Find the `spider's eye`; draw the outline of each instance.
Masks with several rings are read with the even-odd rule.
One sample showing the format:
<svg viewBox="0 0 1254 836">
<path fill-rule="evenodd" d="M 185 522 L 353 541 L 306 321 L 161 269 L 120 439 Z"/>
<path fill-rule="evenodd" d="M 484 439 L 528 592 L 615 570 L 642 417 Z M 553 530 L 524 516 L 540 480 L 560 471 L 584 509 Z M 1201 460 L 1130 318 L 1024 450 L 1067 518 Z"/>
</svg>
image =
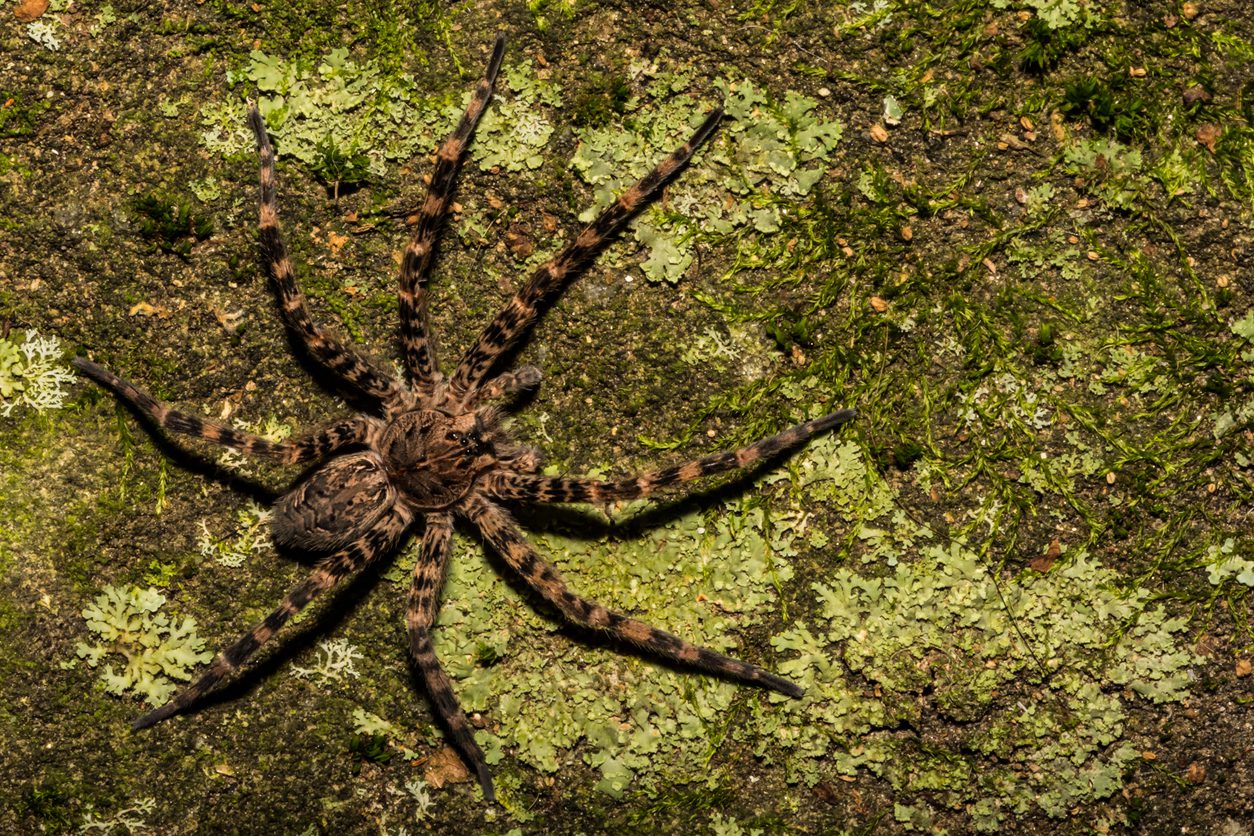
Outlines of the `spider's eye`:
<svg viewBox="0 0 1254 836">
<path fill-rule="evenodd" d="M 460 442 L 465 443 L 464 435 L 455 431 L 449 431 L 446 436 L 446 440 L 452 442 Z"/>
</svg>

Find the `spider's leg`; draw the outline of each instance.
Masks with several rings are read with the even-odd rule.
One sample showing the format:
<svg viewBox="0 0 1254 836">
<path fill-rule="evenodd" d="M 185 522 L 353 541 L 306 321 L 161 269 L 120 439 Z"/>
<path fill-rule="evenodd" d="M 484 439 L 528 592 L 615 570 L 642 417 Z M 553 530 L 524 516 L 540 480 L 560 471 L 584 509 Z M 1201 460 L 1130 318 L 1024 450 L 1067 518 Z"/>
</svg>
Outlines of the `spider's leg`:
<svg viewBox="0 0 1254 836">
<path fill-rule="evenodd" d="M 279 297 L 280 314 L 289 331 L 317 364 L 331 374 L 342 387 L 355 394 L 383 404 L 405 397 L 404 390 L 391 376 L 375 368 L 352 347 L 344 344 L 312 320 L 297 282 L 280 229 L 276 200 L 275 177 L 275 153 L 259 111 L 253 106 L 248 113 L 248 121 L 255 135 L 260 159 L 260 175 L 261 191 L 259 220 L 261 249 Z"/>
<path fill-rule="evenodd" d="M 134 720 L 131 727 L 136 730 L 151 726 L 188 707 L 236 669 L 316 596 L 333 586 L 344 577 L 364 567 L 395 547 L 412 518 L 409 512 L 399 506 L 394 506 L 366 534 L 345 548 L 321 560 L 309 577 L 292 589 L 274 611 L 248 633 L 219 652 L 208 671 L 190 685 L 181 690 L 166 704 Z"/>
<path fill-rule="evenodd" d="M 461 510 L 480 531 L 485 540 L 522 578 L 534 590 L 554 607 L 569 622 L 601 631 L 653 653 L 691 667 L 708 671 L 773 690 L 791 697 L 800 697 L 803 692 L 800 687 L 759 667 L 689 643 L 673 635 L 636 620 L 611 611 L 601 605 L 572 593 L 557 571 L 542 559 L 513 523 L 505 511 L 473 492 L 463 503 Z"/>
<path fill-rule="evenodd" d="M 275 442 L 204 417 L 174 409 L 134 385 L 91 361 L 78 357 L 71 362 L 79 371 L 115 393 L 118 397 L 139 411 L 149 416 L 159 426 L 170 431 L 191 435 L 218 444 L 233 448 L 245 454 L 265 456 L 289 464 L 318 460 L 339 449 L 366 440 L 371 423 L 365 417 L 354 417 L 300 439 Z"/>
<path fill-rule="evenodd" d="M 439 370 L 436 354 L 430 335 L 427 291 L 423 285 L 432 260 L 439 232 L 454 191 L 463 153 L 492 95 L 494 82 L 500 67 L 504 51 L 504 36 L 497 38 L 488 66 L 455 130 L 440 148 L 426 198 L 421 210 L 413 237 L 403 255 L 400 270 L 399 303 L 404 360 L 415 389 L 430 393 Z"/>
<path fill-rule="evenodd" d="M 495 801 L 493 785 L 482 751 L 475 740 L 467 718 L 457 699 L 448 676 L 441 666 L 432 646 L 430 631 L 438 609 L 440 591 L 450 551 L 453 531 L 451 515 L 446 511 L 428 515 L 419 558 L 415 568 L 408 598 L 407 619 L 411 655 L 423 678 L 435 708 L 448 729 L 453 742 L 474 770 L 487 801 Z"/>
<path fill-rule="evenodd" d="M 688 482 L 702 477 L 748 467 L 799 445 L 816 435 L 853 419 L 856 413 L 851 409 L 845 409 L 796 426 L 737 450 L 722 452 L 645 474 L 606 481 L 577 477 L 549 477 L 509 472 L 490 475 L 485 481 L 485 491 L 495 498 L 545 503 L 579 502 L 600 503 L 644 497 L 663 487 Z"/>
<path fill-rule="evenodd" d="M 546 307 L 548 302 L 657 192 L 661 186 L 687 162 L 695 151 L 713 133 L 724 111 L 719 107 L 709 113 L 702 124 L 685 144 L 675 150 L 637 183 L 622 194 L 558 254 L 535 271 L 528 282 L 495 317 L 464 356 L 452 378 L 453 392 L 461 398 L 476 391 L 501 355 L 512 349 L 527 333 Z"/>
<path fill-rule="evenodd" d="M 469 406 L 474 407 L 481 403 L 508 398 L 539 385 L 542 377 L 540 370 L 536 366 L 526 365 L 509 372 L 503 373 L 484 384 L 474 395 Z"/>
</svg>

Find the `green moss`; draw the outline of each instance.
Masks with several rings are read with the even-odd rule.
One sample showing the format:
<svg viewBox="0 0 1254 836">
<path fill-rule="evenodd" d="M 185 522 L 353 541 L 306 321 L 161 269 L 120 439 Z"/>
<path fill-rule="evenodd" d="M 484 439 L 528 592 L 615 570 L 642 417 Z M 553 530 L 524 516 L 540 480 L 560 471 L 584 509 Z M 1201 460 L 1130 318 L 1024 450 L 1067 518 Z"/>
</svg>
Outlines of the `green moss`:
<svg viewBox="0 0 1254 836">
<path fill-rule="evenodd" d="M 183 197 L 171 197 L 148 191 L 131 201 L 131 208 L 138 221 L 141 235 L 163 251 L 186 258 L 190 256 L 193 246 L 208 239 L 213 233 L 214 225 L 211 219 L 193 211 L 191 201 Z"/>
</svg>

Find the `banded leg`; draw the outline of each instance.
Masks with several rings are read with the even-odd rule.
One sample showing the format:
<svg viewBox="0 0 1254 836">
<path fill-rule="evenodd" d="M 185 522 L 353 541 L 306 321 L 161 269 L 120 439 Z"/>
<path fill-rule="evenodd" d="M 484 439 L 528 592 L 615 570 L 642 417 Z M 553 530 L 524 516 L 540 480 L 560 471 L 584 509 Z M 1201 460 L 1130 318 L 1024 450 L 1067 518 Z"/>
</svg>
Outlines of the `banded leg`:
<svg viewBox="0 0 1254 836">
<path fill-rule="evenodd" d="M 476 392 L 468 405 L 473 407 L 481 403 L 512 397 L 524 391 L 538 386 L 542 377 L 540 370 L 534 366 L 527 365 L 518 368 L 513 371 L 504 373 L 494 378 L 484 385 Z"/>
<path fill-rule="evenodd" d="M 504 36 L 497 39 L 485 74 L 476 87 L 469 105 L 453 133 L 441 147 L 414 235 L 403 255 L 400 270 L 399 300 L 402 342 L 405 364 L 415 389 L 428 393 L 432 390 L 438 370 L 438 363 L 429 328 L 428 294 L 423 284 L 433 258 L 438 235 L 454 191 L 463 153 L 492 95 L 494 84 L 504 54 Z"/>
<path fill-rule="evenodd" d="M 71 362 L 79 371 L 115 393 L 119 398 L 150 417 L 162 429 L 194 436 L 235 449 L 247 455 L 265 456 L 289 464 L 318 460 L 344 447 L 364 441 L 369 434 L 371 422 L 368 418 L 357 416 L 300 439 L 276 442 L 194 414 L 177 410 L 95 363 L 80 357 Z"/>
<path fill-rule="evenodd" d="M 581 502 L 586 503 L 600 503 L 644 497 L 664 487 L 691 481 L 714 474 L 745 468 L 798 446 L 818 434 L 851 420 L 857 414 L 851 409 L 845 409 L 788 429 L 778 434 L 733 451 L 726 451 L 645 474 L 607 481 L 576 477 L 549 477 L 516 473 L 494 473 L 486 480 L 485 489 L 489 495 L 501 499 L 543 503 Z"/>
<path fill-rule="evenodd" d="M 493 785 L 482 751 L 475 740 L 467 718 L 457 699 L 448 676 L 441 666 L 432 646 L 430 631 L 438 610 L 440 591 L 451 547 L 453 529 L 451 515 L 445 511 L 428 515 L 418 561 L 415 567 L 408 599 L 407 620 L 411 655 L 423 678 L 434 706 L 449 731 L 452 741 L 475 772 L 486 799 L 490 802 L 495 801 Z"/>
<path fill-rule="evenodd" d="M 557 292 L 654 196 L 661 186 L 687 162 L 695 151 L 714 131 L 723 113 L 720 106 L 709 113 L 702 124 L 686 143 L 674 151 L 638 182 L 622 194 L 557 255 L 537 269 L 526 284 L 484 330 L 462 359 L 452 378 L 452 387 L 455 395 L 462 397 L 475 392 L 498 359 L 521 340 L 543 312 L 546 300 Z"/>
<path fill-rule="evenodd" d="M 556 570 L 542 559 L 512 522 L 504 510 L 475 494 L 470 494 L 460 509 L 479 530 L 487 543 L 514 569 L 531 588 L 558 610 L 565 619 L 573 624 L 596 629 L 650 652 L 685 665 L 770 689 L 791 697 L 800 697 L 803 691 L 800 687 L 759 667 L 689 643 L 673 635 L 631 618 L 613 612 L 570 591 Z"/>
<path fill-rule="evenodd" d="M 134 730 L 149 727 L 187 708 L 243 663 L 318 594 L 334 586 L 339 580 L 369 564 L 395 547 L 412 518 L 408 512 L 398 506 L 389 510 L 370 531 L 348 547 L 323 559 L 309 577 L 290 591 L 276 610 L 244 636 L 220 651 L 209 669 L 196 681 L 179 692 L 166 704 L 136 719 L 131 725 Z"/>
<path fill-rule="evenodd" d="M 275 193 L 274 150 L 258 110 L 253 106 L 248 113 L 248 121 L 255 135 L 259 153 L 261 193 L 259 217 L 261 249 L 279 297 L 280 314 L 288 330 L 318 364 L 334 377 L 341 386 L 355 394 L 382 403 L 405 397 L 403 390 L 388 374 L 376 369 L 352 347 L 344 344 L 312 320 L 306 306 L 304 296 L 297 283 L 280 229 Z"/>
</svg>

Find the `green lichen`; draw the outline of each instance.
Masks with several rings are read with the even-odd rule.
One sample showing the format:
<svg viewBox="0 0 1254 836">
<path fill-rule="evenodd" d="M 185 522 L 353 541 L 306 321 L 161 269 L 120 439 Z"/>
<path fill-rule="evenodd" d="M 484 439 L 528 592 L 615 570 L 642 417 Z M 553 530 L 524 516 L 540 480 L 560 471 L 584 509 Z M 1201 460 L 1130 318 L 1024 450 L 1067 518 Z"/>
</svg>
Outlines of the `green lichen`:
<svg viewBox="0 0 1254 836">
<path fill-rule="evenodd" d="M 563 103 L 555 86 L 540 78 L 530 64 L 520 63 L 505 67 L 502 73 L 504 83 L 492 106 L 484 114 L 471 150 L 471 155 L 483 170 L 498 168 L 513 172 L 540 168 L 546 158 L 546 147 L 555 127 L 549 115 Z"/>
<path fill-rule="evenodd" d="M 345 47 L 331 51 L 314 65 L 252 50 L 246 67 L 228 74 L 228 84 L 254 86 L 260 94 L 256 103 L 276 141 L 279 155 L 294 157 L 314 169 L 326 161 L 327 149 L 350 149 L 354 159 L 364 154 L 371 174 L 383 175 L 386 160 L 406 159 L 429 147 L 434 121 L 441 117 L 441 104 L 419 93 L 410 79 L 389 77 L 374 60 L 353 61 Z M 202 140 L 208 149 L 227 154 L 246 152 L 253 144 L 244 119 L 245 104 L 242 98 L 235 101 L 206 105 L 201 109 Z"/>
<path fill-rule="evenodd" d="M 1183 699 L 1196 656 L 1177 645 L 1187 620 L 1169 617 L 1147 589 L 1125 589 L 1118 575 L 1078 549 L 1050 573 L 999 577 L 961 540 L 944 541 L 896 511 L 887 523 L 857 529 L 872 565 L 892 567 L 870 574 L 841 567 L 814 585 L 816 613 L 774 636 L 772 644 L 789 657 L 777 669 L 807 688 L 804 699 L 755 707 L 759 756 L 785 764 L 792 779 L 809 784 L 866 769 L 888 778 L 899 789 L 939 791 L 956 803 L 980 805 L 979 827 L 990 830 L 1004 817 L 1038 807 L 1050 816 L 1062 816 L 1074 803 L 1108 797 L 1122 785 L 1122 772 L 1138 753 L 1120 740 L 1132 703 L 1139 699 L 1157 703 Z M 937 720 L 953 724 L 944 744 L 924 746 L 897 730 Z"/>
<path fill-rule="evenodd" d="M 1254 587 L 1254 561 L 1246 558 L 1236 553 L 1236 541 L 1232 538 L 1226 538 L 1222 543 L 1209 546 L 1207 552 L 1207 562 L 1208 580 L 1213 585 L 1218 586 L 1230 579 L 1246 586 Z"/>
<path fill-rule="evenodd" d="M 62 386 L 76 379 L 74 375 L 60 364 L 62 354 L 58 340 L 39 336 L 37 330 L 27 330 L 21 343 L 0 337 L 0 416 L 9 417 L 20 405 L 38 411 L 59 408 L 67 395 Z"/>
<path fill-rule="evenodd" d="M 95 669 L 110 656 L 119 655 L 123 657 L 122 667 L 116 671 L 113 663 L 105 664 L 101 677 L 107 692 L 121 696 L 131 692 L 142 696 L 153 706 L 164 704 L 177 689 L 174 680 L 187 681 L 195 668 L 212 660 L 214 654 L 204 650 L 204 642 L 196 633 L 196 622 L 190 616 L 178 621 L 159 610 L 167 601 L 155 588 L 105 586 L 92 604 L 82 610 L 88 629 L 99 637 L 97 642 L 79 641 L 76 648 L 77 655 Z"/>
<path fill-rule="evenodd" d="M 457 100 L 433 98 L 420 92 L 410 77 L 388 75 L 376 60 L 353 61 L 347 49 L 334 49 L 314 65 L 253 50 L 246 67 L 227 76 L 231 85 L 253 84 L 260 93 L 257 104 L 277 145 L 279 154 L 294 157 L 309 166 L 331 189 L 363 183 L 371 176 L 383 176 L 387 164 L 404 161 L 431 149 L 456 123 L 471 93 L 467 92 Z M 516 171 L 538 168 L 545 158 L 543 152 L 553 131 L 553 122 L 543 114 L 562 104 L 555 86 L 540 78 L 529 64 L 513 64 L 502 71 L 494 106 L 483 116 L 471 154 L 481 167 Z M 218 153 L 240 153 L 252 145 L 243 120 L 243 102 L 209 105 L 201 110 L 204 145 Z"/>
<path fill-rule="evenodd" d="M 712 84 L 723 93 L 726 120 L 697 162 L 670 188 L 665 204 L 651 206 L 633 225 L 632 235 L 648 252 L 640 266 L 647 280 L 676 283 L 694 259 L 694 241 L 701 236 L 739 236 L 744 250 L 753 250 L 757 236 L 777 232 L 790 206 L 811 193 L 826 171 L 825 161 L 842 137 L 841 125 L 820 115 L 816 101 L 791 91 L 778 99 L 748 80 L 733 81 L 719 77 Z M 657 161 L 658 155 L 682 143 L 701 120 L 709 103 L 686 93 L 691 79 L 661 72 L 647 65 L 636 65 L 632 74 L 648 91 L 630 104 L 635 114 L 627 131 L 621 126 L 590 127 L 580 132 L 580 143 L 571 165 L 594 190 L 594 204 L 579 217 L 587 222 Z M 612 248 L 607 258 L 621 260 L 623 255 Z"/>
</svg>

